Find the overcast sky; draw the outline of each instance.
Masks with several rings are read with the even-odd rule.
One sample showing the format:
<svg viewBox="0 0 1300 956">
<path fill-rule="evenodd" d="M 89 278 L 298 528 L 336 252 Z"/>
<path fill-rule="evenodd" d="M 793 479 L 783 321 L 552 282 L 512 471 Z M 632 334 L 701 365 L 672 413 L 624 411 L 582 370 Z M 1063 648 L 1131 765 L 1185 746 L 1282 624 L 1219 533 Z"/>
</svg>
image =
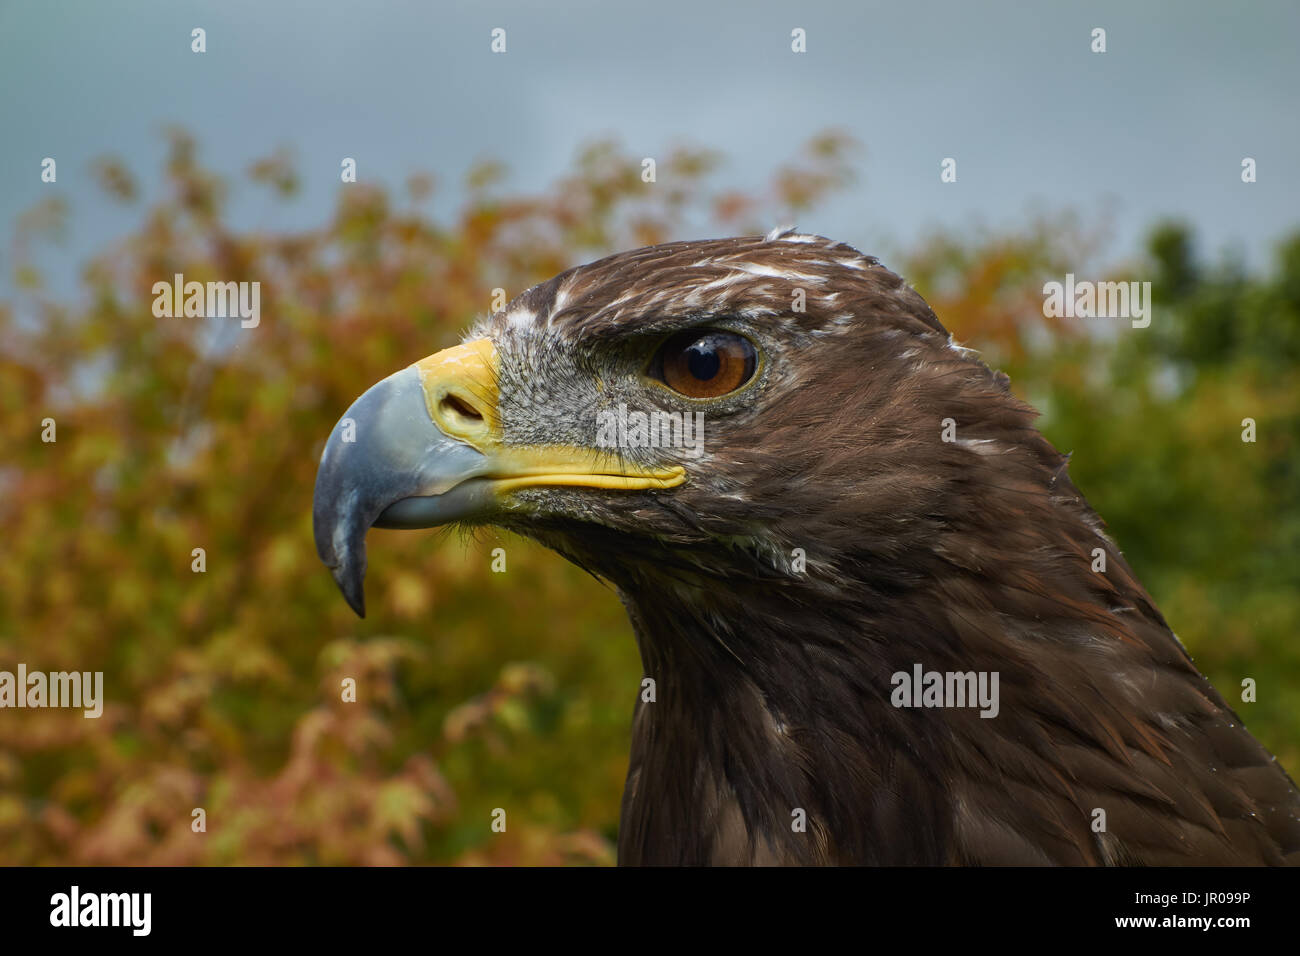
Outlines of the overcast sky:
<svg viewBox="0 0 1300 956">
<path fill-rule="evenodd" d="M 221 0 L 0 0 L 0 221 L 8 232 L 19 213 L 55 189 L 72 203 L 71 229 L 65 246 L 43 260 L 59 293 L 76 273 L 71 264 L 132 227 L 139 214 L 100 197 L 89 178 L 91 160 L 108 152 L 122 156 L 148 190 L 159 174 L 163 124 L 180 122 L 198 137 L 203 162 L 233 178 L 278 146 L 291 146 L 303 175 L 303 193 L 288 206 L 267 205 L 253 186 L 237 187 L 230 210 L 235 224 L 274 229 L 316 224 L 333 206 L 342 156 L 357 157 L 361 179 L 399 186 L 413 170 L 432 171 L 446 190 L 477 157 L 502 158 L 517 190 L 537 189 L 565 172 L 580 143 L 614 133 L 637 155 L 662 155 L 673 143 L 688 142 L 725 151 L 720 183 L 757 184 L 807 137 L 830 126 L 847 129 L 865 145 L 856 185 L 798 223 L 871 252 L 890 242 L 906 243 L 929 227 L 1014 226 L 1035 206 L 1076 209 L 1088 220 L 1110 209 L 1117 232 L 1110 259 L 1131 253 L 1151 222 L 1170 215 L 1190 220 L 1210 253 L 1229 246 L 1261 266 L 1279 236 L 1300 224 L 1300 3 L 1290 0 L 1236 4 L 1179 2 L 1030 3 L 900 2 L 567 2 L 466 3 Z M 58 160 L 58 184 L 40 183 L 40 162 L 47 155 Z M 507 54 L 494 56 L 488 48 L 493 27 L 507 29 Z M 1249 155 L 1258 163 L 1258 183 L 1241 183 L 1241 160 Z M 956 157 L 958 182 L 940 183 L 942 158 Z M 207 53 L 190 52 L 190 30 L 207 30 Z M 1092 28 L 1106 29 L 1107 53 L 1090 52 Z M 791 29 L 806 29 L 807 53 L 791 53 Z M 8 290 L 7 238 L 0 292 Z"/>
</svg>

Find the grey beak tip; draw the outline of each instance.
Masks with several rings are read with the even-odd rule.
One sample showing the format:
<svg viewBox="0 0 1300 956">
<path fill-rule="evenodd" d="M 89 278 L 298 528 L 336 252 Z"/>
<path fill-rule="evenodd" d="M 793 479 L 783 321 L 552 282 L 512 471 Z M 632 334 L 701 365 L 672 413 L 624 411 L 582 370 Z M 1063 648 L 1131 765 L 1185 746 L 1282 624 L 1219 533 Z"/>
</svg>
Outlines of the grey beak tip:
<svg viewBox="0 0 1300 956">
<path fill-rule="evenodd" d="M 367 566 L 364 538 L 371 527 L 427 528 L 459 519 L 481 507 L 486 494 L 480 483 L 469 480 L 485 472 L 486 456 L 467 444 L 443 434 L 430 417 L 418 372 L 411 366 L 375 384 L 353 403 L 329 436 L 321 456 L 313 502 L 313 532 L 319 557 L 328 568 L 350 607 L 361 618 L 365 617 L 364 582 Z M 350 421 L 356 428 L 352 437 L 345 439 L 343 424 Z"/>
<path fill-rule="evenodd" d="M 364 591 L 359 584 L 354 588 L 350 589 L 346 587 L 342 588 L 345 599 L 351 608 L 358 617 L 362 619 L 366 618 Z"/>
<path fill-rule="evenodd" d="M 348 604 L 358 617 L 364 619 L 366 615 L 365 608 L 364 581 L 366 567 L 363 549 L 360 563 L 353 560 L 345 560 L 339 565 L 330 567 L 331 574 Z M 359 548 L 364 549 L 364 543 Z"/>
</svg>

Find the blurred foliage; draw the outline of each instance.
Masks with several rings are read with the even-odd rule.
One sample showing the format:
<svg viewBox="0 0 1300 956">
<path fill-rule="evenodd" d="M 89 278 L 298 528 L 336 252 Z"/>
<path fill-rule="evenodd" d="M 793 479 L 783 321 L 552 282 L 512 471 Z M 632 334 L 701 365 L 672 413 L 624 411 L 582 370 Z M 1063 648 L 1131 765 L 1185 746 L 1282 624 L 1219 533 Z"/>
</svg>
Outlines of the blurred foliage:
<svg viewBox="0 0 1300 956">
<path fill-rule="evenodd" d="M 412 176 L 403 195 L 350 183 L 323 227 L 287 235 L 234 232 L 222 217 L 231 186 L 201 166 L 191 137 L 172 129 L 161 195 L 142 208 L 139 230 L 86 264 L 82 297 L 54 296 L 30 260 L 31 245 L 66 228 L 69 212 L 57 198 L 23 217 L 13 243 L 15 301 L 0 304 L 0 523 L 7 552 L 0 566 L 0 669 L 104 671 L 106 705 L 98 721 L 64 710 L 0 711 L 0 863 L 170 864 L 611 863 L 640 662 L 617 596 L 549 552 L 514 538 L 372 531 L 368 619 L 355 620 L 315 556 L 309 511 L 322 440 L 355 395 L 400 366 L 451 344 L 501 287 L 513 295 L 571 265 L 617 250 L 692 234 L 755 233 L 805 214 L 850 179 L 854 143 L 836 132 L 816 138 L 762 190 L 715 188 L 718 154 L 684 147 L 660 161 L 655 184 L 640 181 L 640 160 L 610 141 L 583 149 L 571 173 L 540 196 L 507 196 L 502 166 L 483 162 L 463 182 L 460 212 L 442 224 L 419 209 L 439 187 L 430 175 Z M 1018 235 L 934 235 L 892 265 L 915 283 L 951 330 L 1013 376 L 1017 390 L 1045 411 L 1044 430 L 1062 449 L 1076 451 L 1072 472 L 1203 669 L 1231 700 L 1243 676 L 1259 681 L 1259 703 L 1236 705 L 1249 725 L 1289 768 L 1300 766 L 1300 603 L 1295 582 L 1300 560 L 1300 236 L 1290 241 L 1266 278 L 1200 261 L 1185 228 L 1161 227 L 1130 277 L 1155 283 L 1156 317 L 1145 331 L 1109 320 L 1043 320 L 1041 288 L 1105 247 L 1071 216 L 1034 220 Z M 261 325 L 250 330 L 229 319 L 154 319 L 152 285 L 178 273 L 193 281 L 261 281 Z M 249 169 L 251 187 L 288 202 L 300 188 L 292 157 L 278 152 Z M 103 159 L 92 172 L 114 200 L 140 207 L 143 189 L 120 161 Z M 490 549 L 507 548 L 508 572 L 492 574 Z M 1241 418 L 1258 421 L 1258 443 L 1241 443 Z M 57 420 L 57 443 L 40 441 L 45 417 Z M 506 833 L 491 831 L 493 809 L 507 811 Z M 195 807 L 206 811 L 207 832 L 190 830 Z M 192 571 L 192 549 L 206 549 L 206 571 Z M 341 699 L 344 679 L 356 680 L 357 702 Z"/>
</svg>

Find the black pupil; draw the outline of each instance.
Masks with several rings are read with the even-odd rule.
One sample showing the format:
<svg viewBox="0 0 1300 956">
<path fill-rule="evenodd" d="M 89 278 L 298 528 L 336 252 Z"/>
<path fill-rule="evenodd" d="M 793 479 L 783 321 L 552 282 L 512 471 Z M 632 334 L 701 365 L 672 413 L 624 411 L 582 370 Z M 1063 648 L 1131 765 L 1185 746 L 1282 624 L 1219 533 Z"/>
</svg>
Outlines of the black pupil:
<svg viewBox="0 0 1300 956">
<path fill-rule="evenodd" d="M 721 364 L 721 358 L 718 352 L 709 339 L 701 339 L 687 348 L 687 366 L 692 376 L 701 381 L 707 381 L 713 378 L 719 371 Z"/>
</svg>

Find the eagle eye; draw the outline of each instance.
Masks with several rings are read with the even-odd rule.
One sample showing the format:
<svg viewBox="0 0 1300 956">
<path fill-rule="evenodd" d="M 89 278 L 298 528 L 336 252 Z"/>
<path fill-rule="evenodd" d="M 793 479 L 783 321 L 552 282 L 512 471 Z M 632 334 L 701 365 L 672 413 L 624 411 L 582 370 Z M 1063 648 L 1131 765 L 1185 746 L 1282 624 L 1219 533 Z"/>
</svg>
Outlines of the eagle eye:
<svg viewBox="0 0 1300 956">
<path fill-rule="evenodd" d="M 741 335 L 727 331 L 693 329 L 676 334 L 667 340 L 657 353 L 651 367 L 651 373 L 674 391 L 691 398 L 712 398 L 725 395 L 739 388 L 752 378 L 757 366 L 757 354 L 751 342 Z"/>
</svg>

